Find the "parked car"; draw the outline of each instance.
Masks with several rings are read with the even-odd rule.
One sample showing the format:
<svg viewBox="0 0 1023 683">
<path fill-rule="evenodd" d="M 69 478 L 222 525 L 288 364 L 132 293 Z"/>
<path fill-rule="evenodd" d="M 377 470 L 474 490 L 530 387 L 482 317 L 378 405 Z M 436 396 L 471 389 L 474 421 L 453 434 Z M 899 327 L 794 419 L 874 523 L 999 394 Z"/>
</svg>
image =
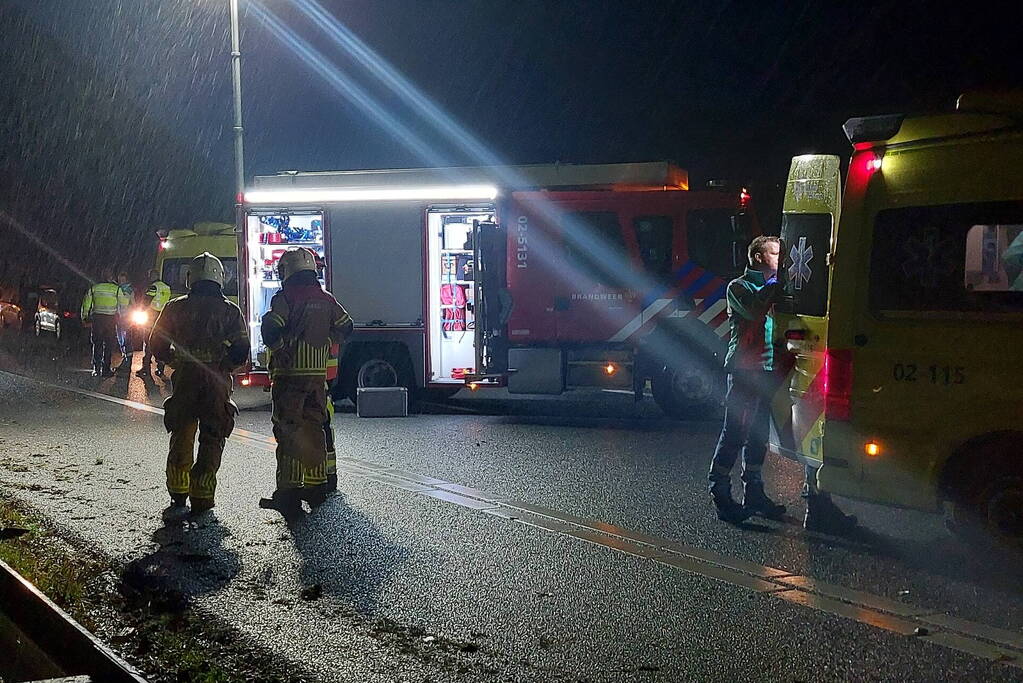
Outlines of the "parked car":
<svg viewBox="0 0 1023 683">
<path fill-rule="evenodd" d="M 78 332 L 80 328 L 80 322 L 79 314 L 63 300 L 56 290 L 52 288 L 43 288 L 39 289 L 38 304 L 34 317 L 33 329 L 36 336 L 40 336 L 44 333 L 52 333 L 59 340 Z"/>
</svg>

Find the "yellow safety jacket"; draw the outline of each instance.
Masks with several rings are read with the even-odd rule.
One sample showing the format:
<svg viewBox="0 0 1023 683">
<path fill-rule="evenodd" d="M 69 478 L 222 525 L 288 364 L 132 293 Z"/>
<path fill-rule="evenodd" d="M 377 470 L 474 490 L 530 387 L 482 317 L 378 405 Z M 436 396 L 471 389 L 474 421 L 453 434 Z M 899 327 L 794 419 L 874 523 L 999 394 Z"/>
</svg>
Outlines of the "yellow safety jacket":
<svg viewBox="0 0 1023 683">
<path fill-rule="evenodd" d="M 83 300 L 81 310 L 81 320 L 88 320 L 94 315 L 117 315 L 120 290 L 118 285 L 112 282 L 98 282 L 88 289 Z"/>
<path fill-rule="evenodd" d="M 151 282 L 146 292 L 146 295 L 150 301 L 149 305 L 152 310 L 160 312 L 170 300 L 172 292 L 170 286 L 161 280 Z"/>
</svg>

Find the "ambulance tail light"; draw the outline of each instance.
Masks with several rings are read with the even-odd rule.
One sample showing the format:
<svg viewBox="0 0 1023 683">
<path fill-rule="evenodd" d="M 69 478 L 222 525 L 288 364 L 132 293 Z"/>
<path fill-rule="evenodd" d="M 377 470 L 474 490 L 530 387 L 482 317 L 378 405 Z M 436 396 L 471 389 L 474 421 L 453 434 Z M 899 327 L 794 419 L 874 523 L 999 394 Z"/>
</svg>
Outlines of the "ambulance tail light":
<svg viewBox="0 0 1023 683">
<path fill-rule="evenodd" d="M 852 357 L 852 349 L 837 350 L 828 348 L 825 352 L 823 372 L 824 416 L 829 420 L 848 421 L 851 417 L 851 399 L 853 378 Z"/>
</svg>

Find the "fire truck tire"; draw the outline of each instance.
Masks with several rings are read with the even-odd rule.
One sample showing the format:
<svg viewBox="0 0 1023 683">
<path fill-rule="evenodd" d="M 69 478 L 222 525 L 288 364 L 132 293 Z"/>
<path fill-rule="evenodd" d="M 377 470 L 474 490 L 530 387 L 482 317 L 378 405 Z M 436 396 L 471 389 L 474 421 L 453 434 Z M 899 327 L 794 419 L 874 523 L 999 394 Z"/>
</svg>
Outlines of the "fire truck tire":
<svg viewBox="0 0 1023 683">
<path fill-rule="evenodd" d="M 653 397 L 658 406 L 667 416 L 677 419 L 690 419 L 702 416 L 711 411 L 717 403 L 723 381 L 722 375 L 699 363 L 695 363 L 679 370 L 666 366 L 655 372 L 651 380 Z"/>
<path fill-rule="evenodd" d="M 411 400 L 414 396 L 415 389 L 410 358 L 404 348 L 391 346 L 377 347 L 370 346 L 359 351 L 353 358 L 353 363 L 342 363 L 352 369 L 341 377 L 341 390 L 355 405 L 357 398 L 357 389 L 364 387 L 385 387 L 402 386 L 407 387 Z"/>
</svg>

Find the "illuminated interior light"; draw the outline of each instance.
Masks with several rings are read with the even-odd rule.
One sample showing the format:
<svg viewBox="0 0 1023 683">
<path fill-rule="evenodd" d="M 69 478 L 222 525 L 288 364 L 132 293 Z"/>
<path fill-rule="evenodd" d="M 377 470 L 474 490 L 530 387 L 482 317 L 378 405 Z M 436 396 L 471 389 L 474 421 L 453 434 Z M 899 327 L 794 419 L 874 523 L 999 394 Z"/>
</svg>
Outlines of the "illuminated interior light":
<svg viewBox="0 0 1023 683">
<path fill-rule="evenodd" d="M 875 457 L 881 454 L 881 446 L 876 442 L 872 441 L 865 444 L 865 452 L 868 456 Z"/>
<path fill-rule="evenodd" d="M 345 189 L 257 190 L 246 193 L 246 202 L 250 204 L 279 204 L 358 201 L 444 200 L 493 200 L 498 194 L 497 188 L 490 185 L 456 185 L 401 188 L 363 189 Z"/>
<path fill-rule="evenodd" d="M 475 382 L 471 382 L 468 386 L 471 391 L 477 391 L 479 387 L 479 384 Z"/>
</svg>

